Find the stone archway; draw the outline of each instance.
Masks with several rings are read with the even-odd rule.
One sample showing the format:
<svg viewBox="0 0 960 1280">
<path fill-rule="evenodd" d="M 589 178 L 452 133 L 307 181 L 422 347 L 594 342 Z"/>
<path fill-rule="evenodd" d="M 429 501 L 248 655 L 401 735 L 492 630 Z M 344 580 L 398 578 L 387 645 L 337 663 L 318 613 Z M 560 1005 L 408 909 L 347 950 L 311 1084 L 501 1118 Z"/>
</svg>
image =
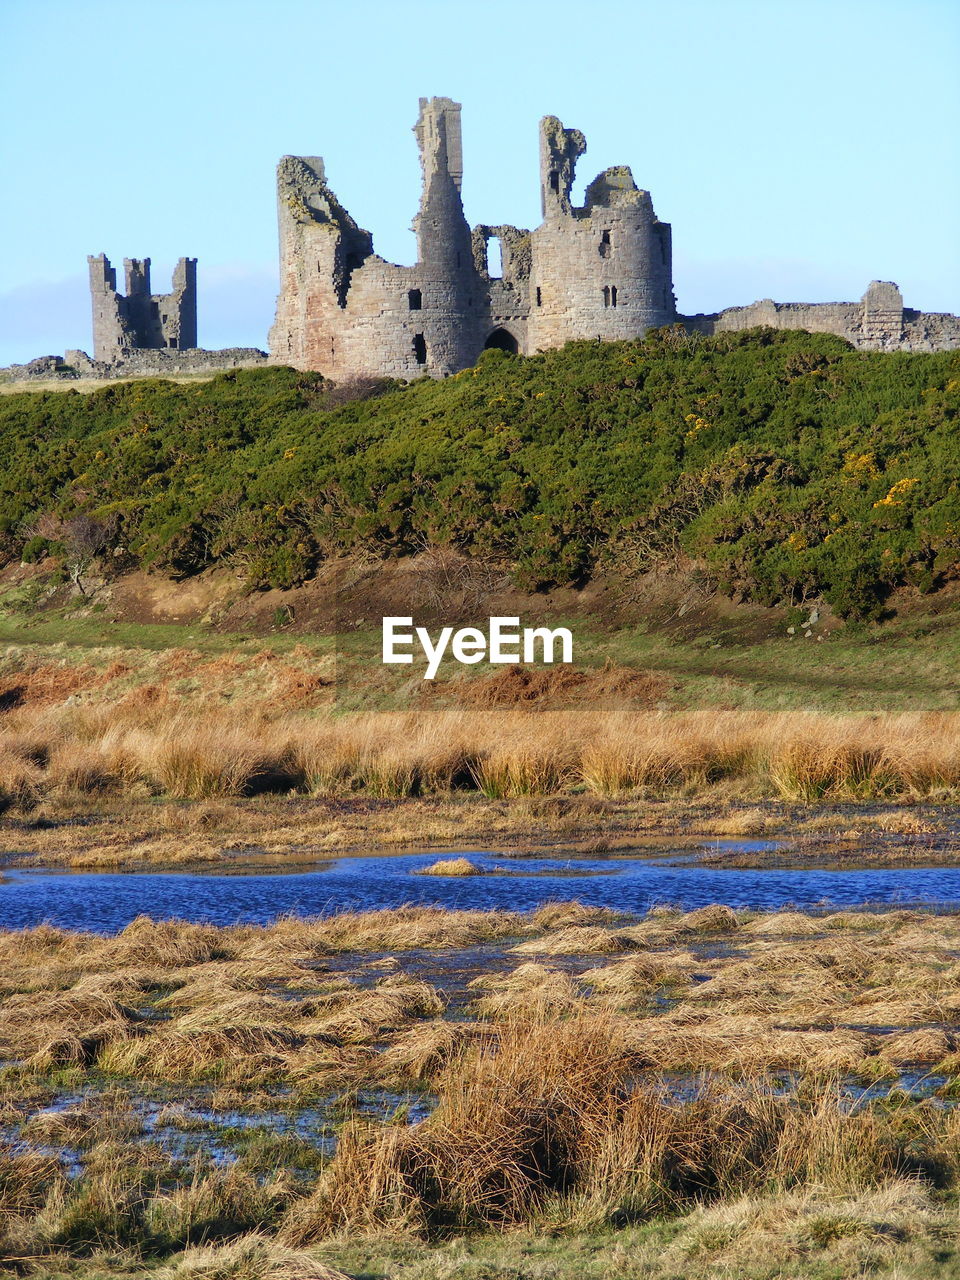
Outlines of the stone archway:
<svg viewBox="0 0 960 1280">
<path fill-rule="evenodd" d="M 484 344 L 484 349 L 499 349 L 514 354 L 518 354 L 519 348 L 518 341 L 510 331 L 502 327 L 498 327 L 489 335 Z"/>
</svg>

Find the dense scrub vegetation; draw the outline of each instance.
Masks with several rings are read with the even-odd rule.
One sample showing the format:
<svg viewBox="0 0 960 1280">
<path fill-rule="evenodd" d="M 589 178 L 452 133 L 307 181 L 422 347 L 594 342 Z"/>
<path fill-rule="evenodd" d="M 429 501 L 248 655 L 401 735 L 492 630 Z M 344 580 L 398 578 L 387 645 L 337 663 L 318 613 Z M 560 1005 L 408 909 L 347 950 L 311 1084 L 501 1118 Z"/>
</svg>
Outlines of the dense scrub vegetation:
<svg viewBox="0 0 960 1280">
<path fill-rule="evenodd" d="M 0 536 L 6 557 L 66 550 L 73 563 L 98 555 L 187 575 L 224 559 L 241 567 L 252 585 L 292 586 L 311 575 L 326 555 L 366 545 L 391 556 L 445 543 L 473 555 L 511 562 L 521 586 L 536 587 L 582 581 L 604 557 L 624 573 L 681 559 L 701 562 L 721 589 L 766 603 L 826 597 L 844 616 L 877 617 L 891 588 L 906 583 L 933 590 L 960 560 L 960 438 L 960 353 L 888 354 L 856 352 L 834 336 L 760 330 L 703 340 L 661 329 L 640 343 L 578 343 L 525 360 L 491 350 L 471 369 L 444 381 L 366 389 L 356 401 L 314 375 L 281 368 L 228 372 L 205 384 L 180 385 L 145 379 L 90 393 L 28 393 L 0 399 L 4 467 L 0 485 Z"/>
</svg>

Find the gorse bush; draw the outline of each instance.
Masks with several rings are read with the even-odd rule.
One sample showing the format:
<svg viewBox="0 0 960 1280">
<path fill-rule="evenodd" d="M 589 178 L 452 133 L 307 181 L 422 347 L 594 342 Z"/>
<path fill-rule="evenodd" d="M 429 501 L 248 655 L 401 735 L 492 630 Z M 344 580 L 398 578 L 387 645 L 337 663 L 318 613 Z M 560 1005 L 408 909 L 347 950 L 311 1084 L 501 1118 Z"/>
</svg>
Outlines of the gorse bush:
<svg viewBox="0 0 960 1280">
<path fill-rule="evenodd" d="M 905 583 L 930 591 L 951 572 L 960 556 L 960 354 L 859 353 L 834 336 L 759 330 L 678 344 L 667 329 L 638 342 L 577 343 L 527 359 L 487 351 L 477 366 L 440 382 L 424 381 L 341 403 L 319 375 L 278 368 L 229 372 L 199 386 L 140 380 L 91 393 L 26 393 L 0 399 L 5 466 L 0 486 L 0 547 L 7 556 L 38 556 L 37 521 L 89 519 L 110 532 L 113 559 L 187 575 L 227 560 L 254 586 L 290 587 L 306 579 L 331 554 L 362 548 L 393 556 L 438 546 L 510 564 L 520 586 L 536 588 L 582 581 L 604 559 L 622 573 L 639 572 L 681 557 L 701 563 L 721 589 L 765 603 L 796 602 L 823 594 L 843 616 L 877 617 L 890 590 Z"/>
</svg>

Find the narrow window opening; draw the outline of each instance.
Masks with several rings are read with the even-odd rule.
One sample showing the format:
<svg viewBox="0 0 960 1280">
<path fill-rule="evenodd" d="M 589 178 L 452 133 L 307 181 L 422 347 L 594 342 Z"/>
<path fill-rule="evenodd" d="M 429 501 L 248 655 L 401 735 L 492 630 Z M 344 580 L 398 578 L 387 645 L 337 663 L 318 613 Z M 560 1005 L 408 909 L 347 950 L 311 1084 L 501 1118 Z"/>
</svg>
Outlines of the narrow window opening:
<svg viewBox="0 0 960 1280">
<path fill-rule="evenodd" d="M 602 291 L 604 308 L 608 308 L 610 305 L 610 290 L 608 286 L 604 286 Z"/>
<path fill-rule="evenodd" d="M 416 362 L 421 365 L 426 363 L 427 353 L 425 338 L 422 332 L 414 335 L 413 344 L 413 351 Z"/>
<path fill-rule="evenodd" d="M 559 173 L 556 171 L 551 171 L 549 175 L 549 183 L 551 191 L 555 193 L 559 193 Z"/>
<path fill-rule="evenodd" d="M 604 229 L 601 233 L 600 242 L 598 248 L 599 253 L 602 258 L 606 258 L 610 254 L 611 248 L 611 233 L 609 229 Z"/>
<path fill-rule="evenodd" d="M 408 293 L 409 310 L 413 311 L 422 309 L 422 293 L 420 289 L 410 289 Z"/>
<path fill-rule="evenodd" d="M 174 338 L 170 338 L 168 341 L 168 346 L 171 348 L 177 348 L 177 340 Z"/>
<path fill-rule="evenodd" d="M 611 306 L 615 308 L 617 305 L 617 295 L 618 291 L 616 286 L 612 286 L 610 291 L 611 295 Z"/>
<path fill-rule="evenodd" d="M 502 278 L 502 246 L 499 237 L 491 237 L 487 243 L 487 273 L 490 279 Z"/>
<path fill-rule="evenodd" d="M 536 306 L 539 307 L 542 305 L 542 296 L 540 287 L 536 287 L 535 298 Z"/>
<path fill-rule="evenodd" d="M 161 322 L 166 325 L 168 318 L 166 314 L 162 314 L 161 318 Z"/>
</svg>

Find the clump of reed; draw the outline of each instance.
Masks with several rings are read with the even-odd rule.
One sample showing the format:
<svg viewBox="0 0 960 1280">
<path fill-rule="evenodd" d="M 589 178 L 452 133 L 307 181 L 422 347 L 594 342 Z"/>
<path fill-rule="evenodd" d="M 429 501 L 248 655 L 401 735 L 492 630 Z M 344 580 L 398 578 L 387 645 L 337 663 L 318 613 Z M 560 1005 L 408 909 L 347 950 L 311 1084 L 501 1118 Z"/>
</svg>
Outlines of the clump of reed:
<svg viewBox="0 0 960 1280">
<path fill-rule="evenodd" d="M 572 925 L 518 944 L 511 949 L 514 954 L 573 955 L 610 954 L 632 950 L 641 945 L 629 932 L 587 925 Z"/>
<path fill-rule="evenodd" d="M 805 802 L 886 798 L 951 798 L 960 791 L 960 712 L 868 716 L 710 709 L 690 711 L 472 709 L 394 712 L 253 714 L 248 710 L 205 710 L 202 720 L 175 704 L 160 704 L 147 711 L 119 703 L 15 710 L 6 714 L 0 740 L 0 804 L 27 811 L 47 797 L 137 791 L 198 800 L 294 790 L 324 797 L 360 792 L 383 800 L 473 790 L 493 799 L 548 796 L 579 788 L 601 797 L 630 791 L 656 795 L 732 786 L 755 799 L 767 796 Z M 751 822 L 761 831 L 767 823 L 756 809 Z"/>
<path fill-rule="evenodd" d="M 562 1021 L 519 1019 L 502 1026 L 495 1042 L 465 1048 L 439 1077 L 437 1107 L 428 1118 L 408 1127 L 351 1121 L 342 1132 L 337 1154 L 310 1197 L 291 1206 L 282 1232 L 287 1242 L 303 1245 L 337 1231 L 402 1229 L 429 1236 L 444 1232 L 545 1222 L 592 1227 L 681 1210 L 697 1203 L 777 1188 L 815 1185 L 847 1190 L 873 1186 L 898 1175 L 951 1170 L 957 1149 L 951 1120 L 936 1116 L 925 1131 L 882 1108 L 844 1109 L 837 1087 L 825 1084 L 810 1093 L 803 1105 L 764 1089 L 703 1086 L 686 1101 L 669 1097 L 655 1081 L 635 1084 L 636 1059 L 617 1019 L 585 1012 Z"/>
<path fill-rule="evenodd" d="M 535 1010 L 542 1016 L 559 1017 L 575 1011 L 583 1005 L 582 995 L 573 980 L 567 975 L 535 962 L 526 962 L 507 975 L 483 975 L 471 981 L 470 986 L 488 992 L 471 1002 L 471 1011 L 478 1017 L 496 1020 L 510 1019 Z"/>
<path fill-rule="evenodd" d="M 0 1050 L 8 1057 L 27 1061 L 38 1070 L 64 1066 L 86 1066 L 92 1063 L 101 1049 L 109 1042 L 129 1039 L 140 1019 L 138 1012 L 101 993 L 90 991 L 59 991 L 61 992 L 13 994 L 3 1002 L 0 1026 Z"/>
<path fill-rule="evenodd" d="M 465 857 L 450 859 L 441 859 L 427 867 L 416 870 L 413 874 L 424 876 L 455 877 L 470 877 L 484 874 L 482 869 Z"/>
<path fill-rule="evenodd" d="M 282 1246 L 264 1232 L 251 1232 L 223 1244 L 192 1246 L 156 1272 L 157 1280 L 350 1280 L 345 1274 L 323 1264 L 314 1257 Z"/>
</svg>

